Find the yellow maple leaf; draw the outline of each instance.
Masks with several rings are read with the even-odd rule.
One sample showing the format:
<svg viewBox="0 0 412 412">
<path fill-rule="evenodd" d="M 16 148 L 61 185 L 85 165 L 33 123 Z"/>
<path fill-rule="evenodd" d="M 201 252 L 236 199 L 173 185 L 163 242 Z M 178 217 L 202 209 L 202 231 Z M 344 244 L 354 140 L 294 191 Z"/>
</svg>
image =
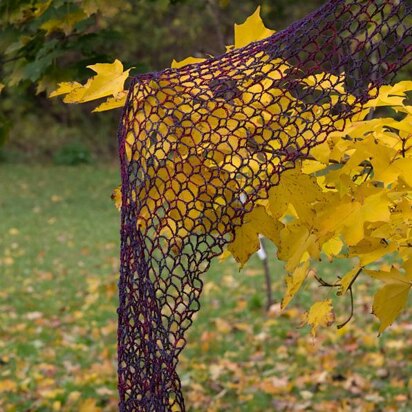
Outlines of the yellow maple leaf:
<svg viewBox="0 0 412 412">
<path fill-rule="evenodd" d="M 308 272 L 309 264 L 309 259 L 299 265 L 292 273 L 287 275 L 286 280 L 286 290 L 283 297 L 281 304 L 281 308 L 285 309 L 288 304 L 299 290 L 307 276 Z"/>
<path fill-rule="evenodd" d="M 324 196 L 315 178 L 307 175 L 303 174 L 299 168 L 295 168 L 284 172 L 281 178 L 280 184 L 269 190 L 268 197 L 268 208 L 273 217 L 281 217 L 286 211 L 290 203 L 296 211 L 298 217 L 304 222 L 312 222 L 316 212 L 312 205 L 323 200 Z"/>
<path fill-rule="evenodd" d="M 389 271 L 381 270 L 374 270 L 364 269 L 364 273 L 375 279 L 379 280 L 387 284 L 391 284 L 395 283 L 402 284 L 409 283 L 412 279 L 412 273 L 410 272 L 405 275 L 395 268 L 392 267 Z"/>
<path fill-rule="evenodd" d="M 328 164 L 329 162 L 331 152 L 329 144 L 326 140 L 325 142 L 320 144 L 316 146 L 311 149 L 311 155 L 317 160 L 325 164 Z"/>
<path fill-rule="evenodd" d="M 82 87 L 82 84 L 78 82 L 62 82 L 58 84 L 58 88 L 49 94 L 50 98 L 65 94 L 69 94 L 70 93 L 74 90 L 80 87 Z"/>
<path fill-rule="evenodd" d="M 249 259 L 251 255 L 259 250 L 260 245 L 258 237 L 258 233 L 255 229 L 252 224 L 244 224 L 235 230 L 235 238 L 228 247 L 228 249 L 235 259 L 240 265 L 241 268 Z"/>
<path fill-rule="evenodd" d="M 341 198 L 338 196 L 331 197 L 325 208 L 318 215 L 316 225 L 322 234 L 342 234 L 344 239 L 348 245 L 355 245 L 361 241 L 365 236 L 365 222 L 386 222 L 390 220 L 390 199 L 386 191 L 370 185 L 371 186 L 359 186 L 355 193 L 350 196 L 348 195 Z"/>
<path fill-rule="evenodd" d="M 376 261 L 386 255 L 391 253 L 395 251 L 397 247 L 396 242 L 392 242 L 390 243 L 382 241 L 382 238 L 373 238 L 368 236 L 364 238 L 355 246 L 350 246 L 348 256 L 359 258 L 360 266 L 365 266 Z"/>
<path fill-rule="evenodd" d="M 373 313 L 377 316 L 380 321 L 379 333 L 382 333 L 387 327 L 391 325 L 406 305 L 409 293 L 412 286 L 412 264 L 408 261 L 404 263 L 406 274 L 401 273 L 398 269 L 393 268 L 389 271 L 385 271 L 363 270 L 366 274 L 385 283 L 385 285 L 374 295 L 373 309 Z"/>
<path fill-rule="evenodd" d="M 325 242 L 322 246 L 322 250 L 327 256 L 332 257 L 338 255 L 341 251 L 344 244 L 339 235 L 338 235 L 331 238 Z"/>
<path fill-rule="evenodd" d="M 115 96 L 123 90 L 124 84 L 129 75 L 130 69 L 123 71 L 123 64 L 117 59 L 112 63 L 100 63 L 87 66 L 97 74 L 91 80 L 89 85 L 86 89 L 81 101 L 85 102 L 112 95 Z"/>
<path fill-rule="evenodd" d="M 406 96 L 405 92 L 412 91 L 412 81 L 406 80 L 408 81 L 401 81 L 394 85 L 385 85 L 380 87 L 378 97 L 371 100 L 364 106 L 367 107 L 392 106 L 402 106 L 404 100 Z"/>
<path fill-rule="evenodd" d="M 412 282 L 402 282 L 390 283 L 383 286 L 374 296 L 373 309 L 373 313 L 377 316 L 380 321 L 379 334 L 383 332 L 386 328 L 392 324 L 406 305 L 410 289 L 411 290 Z"/>
<path fill-rule="evenodd" d="M 300 221 L 296 221 L 287 225 L 280 231 L 280 239 L 278 253 L 278 257 L 286 262 L 286 270 L 289 272 L 293 272 L 298 265 L 309 258 L 310 254 L 313 250 L 313 248 L 318 248 L 317 241 L 318 240 L 317 236 L 313 233 L 304 225 Z"/>
<path fill-rule="evenodd" d="M 318 327 L 330 326 L 334 322 L 335 318 L 333 310 L 332 302 L 329 298 L 328 300 L 320 301 L 313 304 L 307 313 L 305 317 L 305 322 L 312 327 L 311 334 L 312 332 L 312 336 L 316 336 L 316 332 Z"/>
<path fill-rule="evenodd" d="M 228 249 L 239 263 L 241 267 L 247 262 L 250 256 L 260 248 L 260 243 L 258 238 L 258 234 L 262 234 L 277 244 L 279 243 L 279 231 L 282 223 L 276 221 L 268 214 L 263 206 L 256 206 L 245 218 L 245 223 L 235 230 L 235 239 L 229 244 Z"/>
<path fill-rule="evenodd" d="M 402 159 L 397 159 L 392 162 L 386 169 L 382 170 L 377 179 L 382 180 L 386 183 L 391 183 L 399 178 L 403 179 L 408 185 L 412 187 L 412 162 L 410 158 L 400 158 Z"/>
<path fill-rule="evenodd" d="M 275 33 L 275 31 L 266 28 L 260 16 L 260 5 L 253 14 L 246 19 L 244 23 L 240 24 L 235 24 L 234 29 L 234 47 L 237 48 L 244 47 L 252 42 L 264 39 Z"/>
<path fill-rule="evenodd" d="M 83 103 L 105 97 L 112 96 L 116 98 L 120 93 L 124 92 L 124 84 L 129 75 L 130 69 L 124 71 L 122 63 L 117 59 L 112 63 L 99 63 L 94 65 L 86 66 L 97 74 L 93 77 L 88 79 L 86 83 L 82 85 L 76 82 L 63 82 L 58 85 L 58 89 L 51 93 L 49 97 L 53 97 L 64 94 L 66 95 L 63 101 L 66 103 Z M 124 93 L 121 97 L 121 100 L 124 96 Z"/>
</svg>

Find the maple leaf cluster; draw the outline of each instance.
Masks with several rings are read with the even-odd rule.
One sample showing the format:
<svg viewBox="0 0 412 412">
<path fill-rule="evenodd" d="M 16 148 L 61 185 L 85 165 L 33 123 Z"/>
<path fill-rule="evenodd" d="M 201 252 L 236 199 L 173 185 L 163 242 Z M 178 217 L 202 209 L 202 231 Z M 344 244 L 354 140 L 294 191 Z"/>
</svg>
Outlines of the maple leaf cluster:
<svg viewBox="0 0 412 412">
<path fill-rule="evenodd" d="M 373 312 L 381 322 L 379 332 L 385 330 L 396 318 L 405 306 L 412 283 L 412 134 L 412 106 L 408 105 L 407 93 L 412 91 L 412 81 L 404 81 L 391 86 L 380 87 L 377 97 L 351 116 L 343 130 L 326 135 L 313 129 L 312 138 L 322 143 L 313 148 L 308 156 L 298 161 L 294 168 L 283 173 L 280 184 L 269 190 L 267 199 L 258 201 L 238 226 L 224 255 L 231 254 L 242 267 L 260 247 L 259 235 L 264 235 L 277 246 L 277 258 L 285 262 L 286 286 L 282 307 L 286 307 L 309 276 L 342 296 L 350 294 L 353 302 L 353 285 L 360 276 L 367 276 L 384 283 L 374 296 Z M 233 188 L 243 184 L 238 171 L 243 164 L 242 174 L 259 182 L 262 178 L 259 156 L 265 156 L 265 152 L 247 150 L 239 144 L 265 121 L 265 109 L 270 120 L 296 99 L 285 90 L 269 90 L 261 95 L 261 103 L 251 98 L 259 90 L 268 90 L 266 82 L 272 82 L 290 68 L 289 62 L 279 60 L 274 71 L 267 65 L 266 78 L 257 83 L 244 84 L 239 97 L 232 96 L 231 104 L 221 108 L 211 98 L 204 113 L 187 104 L 186 90 L 197 91 L 194 83 L 185 88 L 178 84 L 165 84 L 170 80 L 159 78 L 150 82 L 142 109 L 135 112 L 133 121 L 137 126 L 141 120 L 155 115 L 154 107 L 171 100 L 176 119 L 181 118 L 182 130 L 166 141 L 151 139 L 148 131 L 130 132 L 126 138 L 126 155 L 130 160 L 135 152 L 142 154 L 142 162 L 159 161 L 155 185 L 142 192 L 148 200 L 142 209 L 137 224 L 141 226 L 147 225 L 155 211 L 166 202 L 171 206 L 163 218 L 165 222 L 163 236 L 178 240 L 196 229 L 196 222 L 202 218 L 198 230 L 220 232 L 219 221 L 227 204 L 233 201 Z M 64 94 L 66 103 L 80 103 L 106 97 L 107 101 L 97 107 L 94 111 L 109 110 L 124 105 L 127 90 L 123 87 L 129 72 L 117 60 L 112 64 L 99 64 L 89 67 L 97 73 L 83 85 L 76 82 L 60 84 L 53 96 Z M 235 26 L 234 45 L 226 47 L 231 50 L 265 38 L 274 32 L 264 26 L 258 9 L 244 24 Z M 349 259 L 354 267 L 347 273 L 338 274 L 332 284 L 312 275 L 314 262 L 324 259 Z M 331 299 L 314 303 L 305 318 L 315 334 L 317 327 L 333 324 L 334 316 Z M 321 73 L 301 79 L 302 85 L 318 85 L 322 90 L 334 83 L 335 100 L 340 93 L 345 93 L 344 78 Z M 330 115 L 333 101 L 299 114 L 299 118 L 319 117 L 319 122 L 344 122 Z M 173 139 L 186 141 L 178 155 L 186 160 L 178 174 L 170 154 Z M 258 148 L 263 145 L 275 151 L 286 144 L 281 139 L 288 139 L 289 132 L 272 140 L 265 137 L 252 143 Z M 199 207 L 188 210 L 186 205 L 206 198 L 214 198 L 214 205 L 210 210 Z M 197 128 L 186 134 L 183 118 L 188 113 L 196 117 Z M 173 69 L 200 62 L 206 59 L 190 58 L 172 64 Z M 173 120 L 170 116 L 159 124 L 158 136 L 167 132 Z M 191 146 L 207 154 L 208 162 L 200 162 L 197 156 L 189 155 Z M 174 187 L 180 185 L 179 173 L 184 181 L 190 175 L 186 190 L 177 197 Z M 247 129 L 239 127 L 239 114 L 250 115 Z M 207 192 L 199 191 L 198 181 L 204 181 L 205 176 L 210 183 Z M 121 206 L 121 194 L 119 188 L 113 193 L 117 206 Z M 300 126 L 298 121 L 295 126 L 297 146 L 300 138 Z M 180 252 L 178 241 L 172 249 L 175 254 Z M 256 110 L 262 110 L 262 116 L 252 117 Z M 259 57 L 262 61 L 270 58 L 262 53 Z M 211 145 L 219 150 L 208 151 Z M 275 98 L 277 105 L 270 105 Z"/>
</svg>

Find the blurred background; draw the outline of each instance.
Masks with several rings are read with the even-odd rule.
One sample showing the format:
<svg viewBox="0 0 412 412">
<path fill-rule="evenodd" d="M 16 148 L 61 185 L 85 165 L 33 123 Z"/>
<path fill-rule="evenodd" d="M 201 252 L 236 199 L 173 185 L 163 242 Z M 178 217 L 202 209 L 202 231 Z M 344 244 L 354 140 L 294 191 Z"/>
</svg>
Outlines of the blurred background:
<svg viewBox="0 0 412 412">
<path fill-rule="evenodd" d="M 323 4 L 321 0 L 0 0 L 0 84 L 4 85 L 0 95 L 0 412 L 52 411 L 109 412 L 117 410 L 116 373 L 116 317 L 119 243 L 119 214 L 109 198 L 119 181 L 116 132 L 121 111 L 90 113 L 93 104 L 69 105 L 47 97 L 60 81 L 83 81 L 91 75 L 86 65 L 120 59 L 133 74 L 167 68 L 173 59 L 221 54 L 232 41 L 233 24 L 242 22 L 261 4 L 263 20 L 269 28 L 279 30 Z M 275 303 L 267 312 L 265 281 L 262 263 L 255 255 L 240 274 L 234 261 L 215 262 L 208 273 L 202 298 L 202 309 L 189 333 L 188 344 L 181 358 L 180 371 L 185 395 L 190 411 L 410 411 L 412 407 L 412 324 L 405 314 L 381 339 L 377 337 L 377 322 L 371 314 L 370 283 L 361 281 L 355 294 L 355 318 L 344 328 L 321 331 L 315 341 L 307 329 L 300 327 L 303 314 L 312 302 L 331 293 L 311 282 L 282 313 L 279 304 L 284 289 L 283 269 L 270 248 L 270 267 Z M 347 262 L 319 263 L 318 272 L 326 280 L 347 271 Z M 344 322 L 350 310 L 350 303 L 341 298 L 336 305 L 338 322 Z M 407 67 L 398 78 L 411 78 Z"/>
</svg>

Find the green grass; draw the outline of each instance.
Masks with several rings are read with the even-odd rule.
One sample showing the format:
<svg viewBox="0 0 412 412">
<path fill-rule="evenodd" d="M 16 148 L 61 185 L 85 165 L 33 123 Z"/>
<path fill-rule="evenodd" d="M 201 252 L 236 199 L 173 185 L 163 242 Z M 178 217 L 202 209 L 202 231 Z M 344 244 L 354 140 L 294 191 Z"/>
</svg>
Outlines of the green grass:
<svg viewBox="0 0 412 412">
<path fill-rule="evenodd" d="M 119 236 L 119 214 L 110 201 L 111 190 L 118 184 L 118 170 L 112 165 L 75 167 L 0 165 L 0 411 L 106 411 L 117 411 L 116 374 L 116 321 Z M 307 327 L 301 327 L 303 314 L 313 301 L 333 296 L 332 291 L 317 286 L 315 282 L 307 282 L 303 290 L 282 314 L 277 303 L 269 313 L 265 312 L 264 279 L 260 262 L 255 255 L 241 273 L 232 260 L 214 262 L 206 277 L 201 309 L 188 335 L 188 344 L 182 355 L 179 368 L 189 411 L 284 411 L 303 410 L 326 411 L 352 410 L 369 411 L 410 411 L 412 403 L 409 394 L 412 390 L 412 342 L 407 314 L 381 338 L 376 338 L 377 322 L 370 314 L 370 291 L 374 286 L 364 281 L 355 290 L 355 316 L 350 325 L 338 332 L 335 327 L 319 331 L 317 340 L 312 338 Z M 318 271 L 324 279 L 331 279 L 348 269 L 347 262 L 319 263 Z M 271 260 L 275 298 L 278 303 L 283 293 L 283 271 L 281 263 Z M 340 299 L 336 306 L 339 321 L 343 321 L 349 310 L 349 299 Z"/>
</svg>

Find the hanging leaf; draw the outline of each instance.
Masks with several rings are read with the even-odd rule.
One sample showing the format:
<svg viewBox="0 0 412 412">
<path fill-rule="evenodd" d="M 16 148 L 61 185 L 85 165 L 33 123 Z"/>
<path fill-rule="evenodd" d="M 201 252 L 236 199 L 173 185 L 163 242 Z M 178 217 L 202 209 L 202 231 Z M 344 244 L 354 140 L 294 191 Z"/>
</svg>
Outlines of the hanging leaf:
<svg viewBox="0 0 412 412">
<path fill-rule="evenodd" d="M 401 283 L 389 283 L 378 290 L 374 297 L 373 308 L 373 312 L 380 320 L 379 334 L 383 332 L 387 327 L 391 325 L 405 307 L 412 284 L 411 282 L 405 282 Z"/>
<path fill-rule="evenodd" d="M 262 234 L 273 241 L 275 243 L 279 243 L 279 231 L 281 226 L 280 222 L 277 222 L 268 214 L 263 206 L 257 206 L 245 217 L 246 223 L 236 229 L 235 234 L 235 238 L 229 245 L 228 249 L 239 263 L 241 268 L 246 263 L 251 255 L 259 250 L 260 246 L 258 235 Z"/>
<path fill-rule="evenodd" d="M 329 298 L 328 300 L 317 302 L 313 304 L 307 313 L 305 317 L 305 322 L 312 327 L 311 334 L 312 332 L 312 336 L 316 336 L 316 332 L 319 327 L 323 327 L 330 326 L 334 322 L 335 318 L 333 310 L 332 302 Z"/>
<path fill-rule="evenodd" d="M 310 261 L 308 259 L 306 262 L 302 263 L 290 274 L 286 275 L 286 291 L 283 297 L 281 304 L 281 308 L 284 310 L 299 290 L 301 287 L 308 274 L 308 270 Z"/>
<path fill-rule="evenodd" d="M 112 63 L 99 63 L 94 65 L 86 66 L 97 74 L 91 78 L 83 85 L 76 82 L 66 82 L 58 84 L 58 89 L 49 95 L 52 97 L 65 94 L 64 103 L 83 103 L 109 96 L 113 96 L 115 101 L 104 102 L 103 107 L 99 106 L 96 111 L 108 110 L 110 106 L 118 107 L 123 100 L 126 93 L 124 90 L 124 84 L 129 75 L 130 69 L 124 71 L 122 63 L 117 59 Z"/>
</svg>

